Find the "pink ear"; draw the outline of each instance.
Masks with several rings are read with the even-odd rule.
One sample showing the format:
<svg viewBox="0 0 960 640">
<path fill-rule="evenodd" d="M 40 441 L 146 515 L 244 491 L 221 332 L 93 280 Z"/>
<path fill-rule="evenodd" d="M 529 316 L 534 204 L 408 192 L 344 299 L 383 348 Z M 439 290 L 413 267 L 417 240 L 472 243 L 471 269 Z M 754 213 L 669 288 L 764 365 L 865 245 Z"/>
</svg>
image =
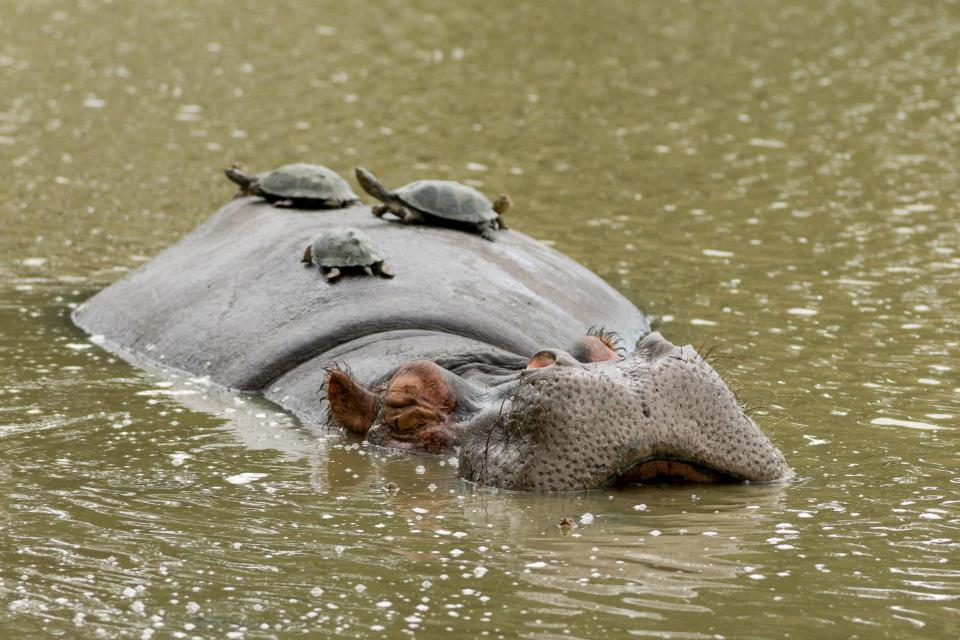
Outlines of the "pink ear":
<svg viewBox="0 0 960 640">
<path fill-rule="evenodd" d="M 397 371 L 391 379 L 384 397 L 383 421 L 396 433 L 410 432 L 425 426 L 444 423 L 457 406 L 457 400 L 444 378 L 443 370 L 433 362 L 423 360 L 407 363 Z"/>
<path fill-rule="evenodd" d="M 328 371 L 326 382 L 326 391 L 333 418 L 336 423 L 353 432 L 364 436 L 370 428 L 376 416 L 376 406 L 377 396 L 364 388 L 343 371 L 336 369 Z"/>
</svg>

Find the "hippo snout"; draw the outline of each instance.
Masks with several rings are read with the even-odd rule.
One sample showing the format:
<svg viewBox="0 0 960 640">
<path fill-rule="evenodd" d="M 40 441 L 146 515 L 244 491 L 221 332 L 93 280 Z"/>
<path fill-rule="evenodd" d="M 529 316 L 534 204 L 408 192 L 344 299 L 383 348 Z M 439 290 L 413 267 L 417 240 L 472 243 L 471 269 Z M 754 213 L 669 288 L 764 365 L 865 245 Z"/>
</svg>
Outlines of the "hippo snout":
<svg viewBox="0 0 960 640">
<path fill-rule="evenodd" d="M 691 481 L 775 481 L 784 478 L 788 470 L 782 455 L 740 407 L 732 391 L 710 365 L 691 346 L 676 347 L 658 333 L 650 333 L 625 359 L 581 364 L 561 350 L 544 350 L 535 355 L 508 399 L 499 410 L 477 415 L 462 444 L 460 455 L 460 476 L 481 484 L 516 490 L 562 491 L 596 489 L 618 484 L 673 478 Z"/>
</svg>

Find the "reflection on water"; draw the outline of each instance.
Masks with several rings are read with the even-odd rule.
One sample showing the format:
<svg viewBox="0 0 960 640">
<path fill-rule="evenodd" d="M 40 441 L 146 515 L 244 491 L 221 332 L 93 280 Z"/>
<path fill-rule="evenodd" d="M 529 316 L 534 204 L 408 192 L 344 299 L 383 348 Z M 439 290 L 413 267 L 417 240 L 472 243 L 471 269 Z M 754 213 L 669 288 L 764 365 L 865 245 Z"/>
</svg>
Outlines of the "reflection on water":
<svg viewBox="0 0 960 640">
<path fill-rule="evenodd" d="M 493 637 L 785 637 L 956 638 L 960 633 L 958 432 L 960 428 L 960 263 L 958 123 L 960 8 L 956 2 L 591 3 L 287 2 L 269 5 L 163 0 L 133 10 L 96 2 L 11 2 L 0 18 L 0 438 L 0 627 L 5 637 L 268 638 L 298 634 L 433 637 L 450 629 Z M 789 484 L 769 487 L 648 487 L 558 497 L 479 492 L 457 480 L 451 461 L 388 455 L 345 436 L 314 434 L 263 401 L 224 394 L 196 379 L 139 371 L 99 349 L 67 322 L 70 308 L 185 233 L 234 192 L 219 171 L 233 159 L 264 168 L 302 159 L 321 161 L 345 175 L 361 160 L 391 184 L 423 177 L 452 178 L 515 197 L 512 224 L 582 261 L 658 318 L 671 341 L 715 348 L 731 380 L 798 473 Z M 566 535 L 557 525 L 565 515 L 582 523 Z"/>
</svg>

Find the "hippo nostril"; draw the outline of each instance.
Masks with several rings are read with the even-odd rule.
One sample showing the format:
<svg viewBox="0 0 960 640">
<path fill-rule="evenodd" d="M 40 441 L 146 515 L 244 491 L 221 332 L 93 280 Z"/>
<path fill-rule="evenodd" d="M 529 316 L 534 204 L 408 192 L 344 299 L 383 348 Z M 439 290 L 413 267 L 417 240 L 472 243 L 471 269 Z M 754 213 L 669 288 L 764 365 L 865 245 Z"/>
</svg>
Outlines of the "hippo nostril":
<svg viewBox="0 0 960 640">
<path fill-rule="evenodd" d="M 643 338 L 637 345 L 635 352 L 636 355 L 640 355 L 652 359 L 660 358 L 671 352 L 676 347 L 662 336 L 659 332 L 652 332 Z"/>
<path fill-rule="evenodd" d="M 582 367 L 582 365 L 568 353 L 562 350 L 550 349 L 545 349 L 534 354 L 527 365 L 527 369 L 532 369 L 545 368 L 553 365 L 566 366 Z"/>
</svg>

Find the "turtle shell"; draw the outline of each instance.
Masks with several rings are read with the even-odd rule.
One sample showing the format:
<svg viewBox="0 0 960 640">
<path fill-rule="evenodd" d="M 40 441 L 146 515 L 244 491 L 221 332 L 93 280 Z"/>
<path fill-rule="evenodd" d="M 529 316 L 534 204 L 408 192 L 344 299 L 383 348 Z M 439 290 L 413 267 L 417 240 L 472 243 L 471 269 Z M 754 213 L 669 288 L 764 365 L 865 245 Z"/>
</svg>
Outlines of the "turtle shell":
<svg viewBox="0 0 960 640">
<path fill-rule="evenodd" d="M 395 193 L 405 204 L 436 217 L 460 222 L 477 224 L 498 219 L 499 215 L 493 209 L 492 204 L 488 198 L 476 189 L 455 181 L 429 180 L 419 180 L 400 188 Z"/>
<path fill-rule="evenodd" d="M 313 164 L 298 163 L 284 166 L 258 177 L 258 186 L 265 194 L 280 199 L 337 202 L 349 202 L 359 200 L 345 180 L 325 166 Z"/>
<path fill-rule="evenodd" d="M 384 258 L 375 248 L 367 235 L 357 229 L 351 228 L 325 230 L 316 238 L 311 246 L 312 260 L 316 265 L 323 267 L 357 267 L 370 266 L 383 262 Z"/>
</svg>

